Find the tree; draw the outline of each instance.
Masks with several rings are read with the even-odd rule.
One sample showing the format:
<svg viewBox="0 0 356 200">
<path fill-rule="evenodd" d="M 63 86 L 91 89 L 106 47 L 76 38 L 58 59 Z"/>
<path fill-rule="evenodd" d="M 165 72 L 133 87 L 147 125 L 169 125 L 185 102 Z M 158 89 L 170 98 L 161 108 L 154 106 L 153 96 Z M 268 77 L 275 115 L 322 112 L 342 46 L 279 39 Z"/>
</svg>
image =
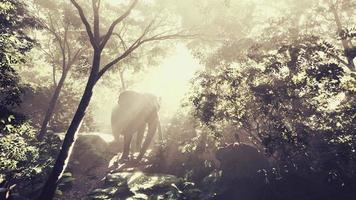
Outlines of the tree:
<svg viewBox="0 0 356 200">
<path fill-rule="evenodd" d="M 53 48 L 53 43 L 50 41 L 46 47 L 42 42 L 42 50 L 51 61 L 53 69 L 53 78 L 54 90 L 46 111 L 37 139 L 42 140 L 47 130 L 48 124 L 53 116 L 58 99 L 69 72 L 73 65 L 75 65 L 87 48 L 86 42 L 82 41 L 82 34 L 80 30 L 80 19 L 76 17 L 74 11 L 69 6 L 69 5 L 63 2 L 55 2 L 47 1 L 45 2 L 37 1 L 38 5 L 37 9 L 39 13 L 45 13 L 45 17 L 42 17 L 40 22 L 49 35 L 53 37 L 49 39 L 56 41 L 56 48 Z M 56 69 L 59 65 L 61 69 L 61 75 L 57 84 L 56 80 Z M 53 10 L 54 7 L 63 9 Z M 58 59 L 59 54 L 61 58 Z M 64 20 L 60 17 L 63 16 Z M 39 7 L 43 7 L 43 10 Z"/>
<path fill-rule="evenodd" d="M 82 7 L 75 0 L 71 0 L 72 3 L 76 8 L 85 27 L 93 51 L 93 55 L 90 73 L 84 92 L 72 121 L 67 131 L 63 142 L 62 147 L 52 171 L 43 189 L 40 199 L 52 199 L 59 179 L 61 176 L 68 160 L 71 150 L 75 141 L 76 134 L 79 130 L 81 123 L 93 94 L 93 89 L 97 82 L 101 79 L 103 75 L 115 65 L 127 57 L 144 43 L 169 39 L 173 39 L 179 37 L 186 37 L 182 31 L 175 32 L 175 29 L 167 29 L 162 29 L 162 21 L 158 20 L 157 16 L 152 19 L 143 29 L 142 33 L 138 35 L 136 39 L 128 46 L 127 50 L 120 54 L 101 68 L 102 54 L 104 49 L 111 37 L 116 27 L 128 17 L 138 2 L 138 0 L 133 0 L 129 7 L 128 7 L 124 13 L 113 21 L 104 35 L 100 35 L 100 23 L 99 10 L 103 3 L 99 0 L 92 0 L 93 18 L 93 27 L 89 22 L 87 17 L 84 12 Z"/>
</svg>

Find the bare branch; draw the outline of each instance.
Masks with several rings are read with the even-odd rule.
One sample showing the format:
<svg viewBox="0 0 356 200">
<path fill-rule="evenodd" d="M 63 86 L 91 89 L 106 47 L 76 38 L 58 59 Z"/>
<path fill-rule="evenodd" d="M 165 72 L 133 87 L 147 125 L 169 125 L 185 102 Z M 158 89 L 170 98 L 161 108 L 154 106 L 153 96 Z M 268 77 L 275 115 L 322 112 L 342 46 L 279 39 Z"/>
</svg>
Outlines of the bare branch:
<svg viewBox="0 0 356 200">
<path fill-rule="evenodd" d="M 132 48 L 127 49 L 125 52 L 106 65 L 105 65 L 103 69 L 99 71 L 98 75 L 97 80 L 101 78 L 102 74 L 103 76 L 108 69 L 109 71 L 109 69 L 120 61 L 127 57 L 129 55 L 136 49 L 140 46 L 140 43 L 135 44 L 137 45 L 132 46 Z"/>
<path fill-rule="evenodd" d="M 113 33 L 113 35 L 117 36 L 119 39 L 124 51 L 126 51 L 128 47 L 127 47 L 126 43 L 122 37 L 119 33 Z"/>
<path fill-rule="evenodd" d="M 94 38 L 96 41 L 96 43 L 99 43 L 100 39 L 99 40 L 100 36 L 99 21 L 99 14 L 100 0 L 92 0 L 92 5 L 94 17 Z"/>
<path fill-rule="evenodd" d="M 195 37 L 196 37 L 198 36 L 194 34 L 192 35 L 187 35 L 179 33 L 177 33 L 175 34 L 159 36 L 157 35 L 146 39 L 141 41 L 141 43 L 146 43 L 146 42 L 162 40 L 175 39 L 191 39 Z M 159 35 L 161 35 L 160 33 Z"/>
<path fill-rule="evenodd" d="M 147 42 L 155 41 L 159 41 L 173 39 L 177 39 L 182 38 L 189 39 L 193 37 L 193 35 L 189 35 L 175 34 L 168 35 L 157 37 L 159 36 L 155 36 L 145 39 L 143 39 L 147 32 L 144 32 L 125 52 L 113 60 L 109 63 L 104 66 L 100 71 L 98 75 L 98 79 L 108 70 L 114 66 L 116 64 L 127 57 L 129 55 L 135 50 L 143 44 Z"/>
<path fill-rule="evenodd" d="M 132 10 L 135 6 L 137 4 L 138 0 L 133 0 L 133 1 L 129 8 L 118 18 L 111 24 L 100 45 L 100 49 L 103 49 L 107 43 L 111 36 L 113 32 L 113 31 L 117 24 L 118 24 L 122 21 L 130 14 Z"/>
<path fill-rule="evenodd" d="M 103 67 L 101 71 L 100 69 L 98 76 L 98 79 L 109 69 L 121 60 L 125 58 L 133 51 L 140 46 L 140 44 L 142 40 L 146 35 L 149 31 L 153 24 L 155 20 L 152 20 L 148 26 L 146 27 L 141 35 L 136 41 L 132 43 L 130 47 L 125 50 L 124 53 L 119 56 Z"/>
<path fill-rule="evenodd" d="M 85 16 L 84 12 L 82 8 L 75 0 L 71 0 L 72 4 L 75 6 L 79 13 L 81 19 L 84 25 L 85 25 L 86 31 L 89 37 L 91 44 L 94 48 L 98 48 L 98 45 L 94 39 L 93 33 L 90 25 L 86 17 Z"/>
</svg>

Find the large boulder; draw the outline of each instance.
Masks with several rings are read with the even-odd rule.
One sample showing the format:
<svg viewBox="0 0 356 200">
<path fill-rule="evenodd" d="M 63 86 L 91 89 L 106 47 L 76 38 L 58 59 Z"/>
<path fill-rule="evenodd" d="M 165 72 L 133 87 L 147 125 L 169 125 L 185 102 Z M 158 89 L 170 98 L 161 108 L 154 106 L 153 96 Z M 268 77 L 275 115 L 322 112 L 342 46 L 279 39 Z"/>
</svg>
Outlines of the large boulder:
<svg viewBox="0 0 356 200">
<path fill-rule="evenodd" d="M 113 156 L 109 151 L 109 144 L 103 140 L 100 136 L 96 135 L 79 135 L 73 150 L 69 164 L 69 167 L 73 173 L 79 173 L 83 174 L 86 173 L 90 173 L 91 171 L 104 166 L 106 167 L 109 159 Z"/>
<path fill-rule="evenodd" d="M 262 199 L 266 197 L 266 195 L 263 191 L 267 188 L 266 181 L 267 177 L 265 172 L 270 169 L 270 165 L 267 159 L 262 152 L 260 152 L 252 146 L 245 144 L 232 144 L 222 148 L 217 151 L 216 156 L 221 163 L 221 167 L 222 175 L 220 183 L 220 188 L 217 195 L 213 199 L 233 199 L 256 200 Z"/>
<path fill-rule="evenodd" d="M 231 144 L 227 146 L 219 149 L 216 153 L 216 158 L 220 161 L 222 173 L 223 173 L 223 177 L 226 181 L 244 178 L 249 178 L 257 176 L 263 171 L 269 169 L 270 165 L 267 158 L 263 153 L 259 151 L 254 147 L 250 145 L 244 144 Z"/>
<path fill-rule="evenodd" d="M 107 173 L 108 169 L 108 164 L 113 155 L 109 150 L 110 146 L 108 142 L 103 139 L 100 134 L 80 134 L 77 139 L 70 158 L 68 165 L 66 169 L 68 171 L 66 174 L 70 172 L 71 176 L 69 177 L 71 180 L 70 184 L 66 184 L 66 188 L 59 188 L 63 190 L 63 194 L 58 196 L 57 199 L 78 199 L 78 196 L 82 196 L 90 191 L 96 187 L 98 181 L 104 177 Z"/>
</svg>

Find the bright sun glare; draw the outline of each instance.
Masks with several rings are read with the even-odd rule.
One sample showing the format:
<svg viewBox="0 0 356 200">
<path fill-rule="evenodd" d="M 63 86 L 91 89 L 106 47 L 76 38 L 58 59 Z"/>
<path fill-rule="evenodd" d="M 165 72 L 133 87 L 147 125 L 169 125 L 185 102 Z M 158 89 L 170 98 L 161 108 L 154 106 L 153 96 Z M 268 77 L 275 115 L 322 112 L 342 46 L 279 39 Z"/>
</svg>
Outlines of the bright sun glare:
<svg viewBox="0 0 356 200">
<path fill-rule="evenodd" d="M 142 75 L 136 76 L 140 78 L 135 79 L 135 85 L 127 89 L 143 92 L 147 92 L 152 93 L 160 97 L 162 103 L 160 113 L 161 119 L 171 117 L 181 105 L 181 101 L 189 89 L 189 81 L 193 78 L 194 74 L 201 66 L 186 47 L 182 44 L 178 44 L 175 48 L 174 52 L 170 54 L 164 59 L 162 61 L 159 66 L 154 66 L 146 71 Z M 95 95 L 93 101 L 93 105 L 100 105 L 98 106 L 94 106 L 93 111 L 95 123 L 101 127 L 101 130 L 107 130 L 104 132 L 110 132 L 110 124 L 111 110 L 116 104 L 118 95 L 115 89 L 101 88 L 97 88 L 95 91 Z"/>
<path fill-rule="evenodd" d="M 176 46 L 175 52 L 170 56 L 163 60 L 163 61 L 159 67 L 154 69 L 147 73 L 141 81 L 139 81 L 133 89 L 139 91 L 145 92 L 149 92 L 157 95 L 162 98 L 162 112 L 166 112 L 171 113 L 177 110 L 180 105 L 180 101 L 189 88 L 189 82 L 193 77 L 194 73 L 200 68 L 199 62 L 191 55 L 189 51 L 184 45 L 181 44 Z"/>
</svg>

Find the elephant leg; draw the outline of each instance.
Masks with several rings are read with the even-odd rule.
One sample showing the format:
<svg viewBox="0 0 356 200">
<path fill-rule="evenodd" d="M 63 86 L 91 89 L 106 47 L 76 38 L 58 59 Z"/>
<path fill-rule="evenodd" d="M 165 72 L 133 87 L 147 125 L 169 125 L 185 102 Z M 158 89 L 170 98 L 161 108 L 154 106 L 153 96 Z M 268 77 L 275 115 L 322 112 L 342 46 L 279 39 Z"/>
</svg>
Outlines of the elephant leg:
<svg viewBox="0 0 356 200">
<path fill-rule="evenodd" d="M 123 151 L 122 155 L 120 159 L 121 160 L 128 159 L 129 154 L 130 150 L 130 146 L 133 134 L 130 132 L 126 132 L 124 135 Z"/>
<path fill-rule="evenodd" d="M 160 122 L 158 122 L 158 143 L 161 144 L 163 143 L 163 138 L 161 126 Z"/>
<path fill-rule="evenodd" d="M 148 131 L 145 139 L 142 145 L 142 147 L 140 151 L 139 155 L 137 159 L 140 161 L 146 152 L 151 142 L 154 135 L 157 130 L 158 124 L 159 122 L 156 117 L 148 122 Z"/>
<path fill-rule="evenodd" d="M 143 140 L 144 132 L 146 128 L 146 123 L 143 124 L 143 125 L 139 127 L 136 137 L 136 141 L 135 145 L 136 145 L 135 149 L 139 152 L 141 149 L 142 142 Z"/>
</svg>

